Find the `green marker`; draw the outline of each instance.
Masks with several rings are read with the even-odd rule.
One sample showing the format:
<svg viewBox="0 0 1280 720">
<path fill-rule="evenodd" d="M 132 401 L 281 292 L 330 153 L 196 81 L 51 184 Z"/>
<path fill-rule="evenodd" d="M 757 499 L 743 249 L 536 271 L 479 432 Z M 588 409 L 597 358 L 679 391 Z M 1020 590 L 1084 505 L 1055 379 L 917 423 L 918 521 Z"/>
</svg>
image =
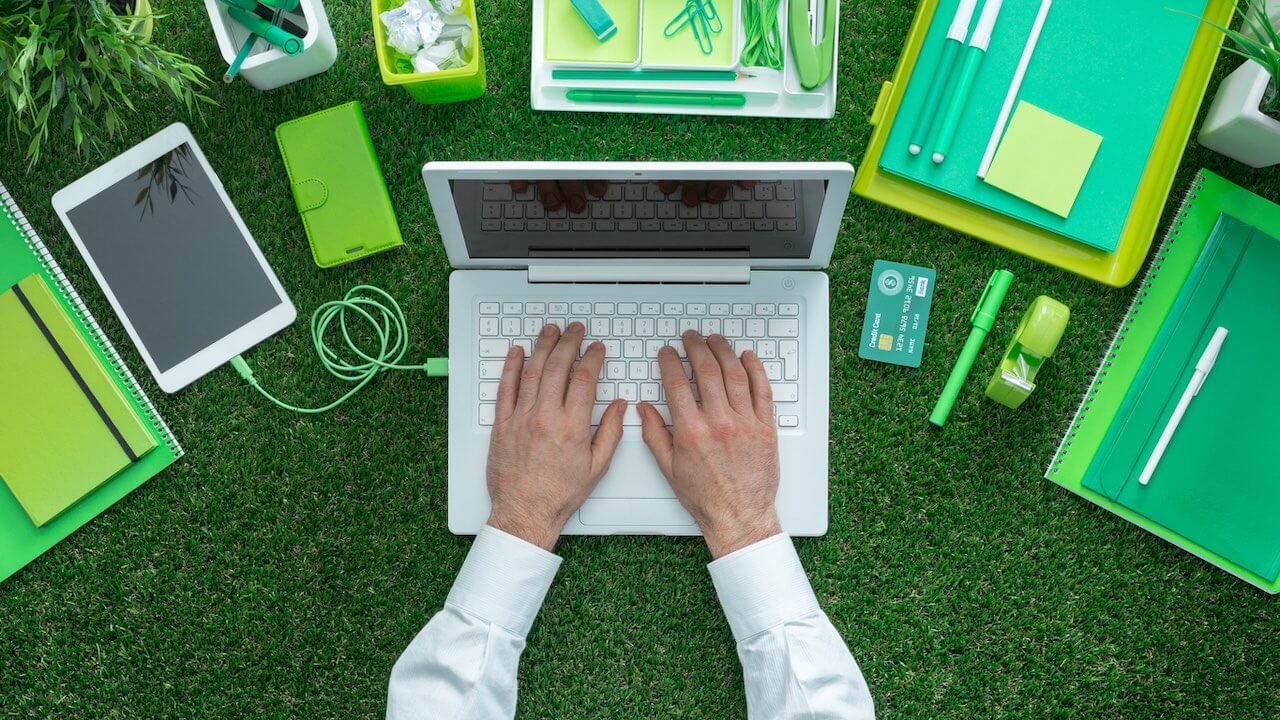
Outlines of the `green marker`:
<svg viewBox="0 0 1280 720">
<path fill-rule="evenodd" d="M 910 154 L 914 156 L 921 153 L 938 113 L 938 109 L 953 73 L 960 51 L 964 47 L 971 21 L 977 5 L 977 0 L 961 0 L 946 38 L 939 63 L 935 70 L 935 74 L 918 117 L 909 147 Z"/>
<path fill-rule="evenodd" d="M 229 16 L 242 25 L 252 33 L 266 40 L 271 44 L 279 48 L 287 55 L 293 56 L 302 52 L 305 46 L 302 39 L 262 18 L 235 5 L 231 5 L 227 8 Z"/>
<path fill-rule="evenodd" d="M 592 103 L 717 106 L 724 107 L 742 107 L 746 102 L 746 96 L 740 93 L 705 93 L 670 91 L 638 91 L 587 89 L 571 89 L 565 95 L 570 102 Z"/>
<path fill-rule="evenodd" d="M 993 325 L 1014 277 L 1010 272 L 1003 270 L 996 270 L 991 277 L 971 318 L 972 330 L 929 418 L 930 423 L 938 427 L 944 425 L 961 390 L 986 337 Z"/>
<path fill-rule="evenodd" d="M 735 81 L 748 79 L 754 76 L 742 71 L 726 70 L 721 71 L 711 70 L 600 70 L 565 68 L 557 68 L 552 71 L 552 80 L 667 81 Z"/>
<path fill-rule="evenodd" d="M 976 78 L 986 52 L 990 44 L 993 30 L 1004 0 L 986 0 L 983 9 L 969 43 L 968 51 L 954 90 L 947 105 L 940 124 L 937 129 L 937 135 L 931 143 L 934 150 L 932 157 L 934 164 L 941 164 L 949 152 L 963 115 Z"/>
</svg>

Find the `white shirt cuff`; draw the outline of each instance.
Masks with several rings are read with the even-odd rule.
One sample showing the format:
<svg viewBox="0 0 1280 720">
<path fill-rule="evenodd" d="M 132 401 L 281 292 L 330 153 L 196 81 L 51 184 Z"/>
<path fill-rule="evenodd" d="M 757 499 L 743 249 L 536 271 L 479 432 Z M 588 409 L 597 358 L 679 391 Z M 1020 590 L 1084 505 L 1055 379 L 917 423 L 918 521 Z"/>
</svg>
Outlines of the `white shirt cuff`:
<svg viewBox="0 0 1280 720">
<path fill-rule="evenodd" d="M 562 560 L 559 556 L 486 524 L 481 528 L 451 589 L 446 602 L 484 620 L 504 628 L 522 638 L 527 635 Z"/>
<path fill-rule="evenodd" d="M 787 534 L 777 534 L 711 562 L 708 566 L 716 591 L 736 641 L 740 642 L 768 629 L 819 611 L 819 605 L 790 538 Z"/>
</svg>

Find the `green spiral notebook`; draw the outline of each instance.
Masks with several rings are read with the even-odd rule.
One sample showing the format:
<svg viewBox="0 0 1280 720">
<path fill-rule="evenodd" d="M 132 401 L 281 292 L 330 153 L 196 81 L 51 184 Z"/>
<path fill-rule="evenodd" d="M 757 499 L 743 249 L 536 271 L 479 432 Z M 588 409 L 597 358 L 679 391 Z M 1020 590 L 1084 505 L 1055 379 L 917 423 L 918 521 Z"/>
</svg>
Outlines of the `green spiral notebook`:
<svg viewBox="0 0 1280 720">
<path fill-rule="evenodd" d="M 4 186 L 0 184 L 0 329 L 6 341 L 0 351 L 0 365 L 6 370 L 5 385 L 0 390 L 0 556 L 1 582 L 175 461 L 184 452 L 173 435 Z M 21 382 L 9 381 L 20 374 Z"/>
<path fill-rule="evenodd" d="M 1045 477 L 1196 555 L 1269 592 L 1280 593 L 1280 478 L 1273 447 L 1280 422 L 1280 387 L 1271 364 L 1280 352 L 1280 233 L 1280 207 L 1206 171 L 1196 179 L 1056 455 Z M 1216 364 L 1189 406 L 1148 486 L 1137 481 L 1213 333 L 1220 326 L 1229 332 Z"/>
</svg>

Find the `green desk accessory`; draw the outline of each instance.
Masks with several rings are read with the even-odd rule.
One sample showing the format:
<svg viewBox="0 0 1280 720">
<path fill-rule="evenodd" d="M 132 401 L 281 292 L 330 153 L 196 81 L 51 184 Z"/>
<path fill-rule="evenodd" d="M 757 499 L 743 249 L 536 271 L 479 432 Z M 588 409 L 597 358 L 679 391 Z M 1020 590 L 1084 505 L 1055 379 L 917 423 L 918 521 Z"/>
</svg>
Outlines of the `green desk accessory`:
<svg viewBox="0 0 1280 720">
<path fill-rule="evenodd" d="M 959 0 L 922 0 L 892 82 L 885 85 L 871 117 L 875 128 L 853 191 L 929 220 L 1115 286 L 1127 285 L 1139 270 L 1159 227 L 1173 181 L 1222 43 L 1222 37 L 1196 25 L 1199 14 L 1220 23 L 1230 22 L 1233 0 L 1144 0 L 1132 2 L 1085 0 L 1055 3 L 1026 72 L 1018 97 L 1094 132 L 1106 139 L 1069 218 L 1063 218 L 980 181 L 976 176 L 1029 37 L 1040 13 L 1040 1 L 1004 2 L 994 40 L 984 58 L 966 114 L 946 162 L 939 166 L 908 153 L 919 112 L 924 108 L 932 73 L 947 42 L 948 26 Z M 1135 58 L 1141 58 L 1143 73 L 1133 73 Z"/>
<path fill-rule="evenodd" d="M 359 102 L 351 102 L 284 123 L 276 129 L 276 139 L 290 179 L 293 196 L 302 218 L 315 263 L 322 268 L 333 267 L 402 245 L 403 241 Z"/>
<path fill-rule="evenodd" d="M 833 69 L 836 19 L 838 11 L 838 0 L 788 0 L 788 24 L 790 45 L 802 89 L 812 90 L 824 84 L 830 77 Z"/>
<path fill-rule="evenodd" d="M 933 149 L 932 160 L 935 164 L 941 164 L 949 153 L 961 121 L 965 114 L 975 81 L 991 41 L 992 35 L 1003 5 L 1003 0 L 985 0 L 978 22 L 970 38 L 958 78 L 941 115 L 941 119 L 936 128 L 936 136 L 929 139 L 929 145 Z M 952 45 L 949 33 L 946 47 Z"/>
<path fill-rule="evenodd" d="M 1059 301 L 1046 296 L 1038 296 L 1027 310 L 1014 334 L 1002 360 L 986 390 L 986 395 L 996 402 L 1012 409 L 1020 407 L 1031 395 L 1036 388 L 1036 376 L 1056 350 L 1067 327 L 1070 316 L 1070 309 Z"/>
<path fill-rule="evenodd" d="M 737 2 L 704 0 L 643 0 L 642 8 L 640 63 L 646 69 L 670 69 L 687 70 L 710 69 L 729 70 L 738 68 L 738 36 Z M 719 35 L 714 32 L 715 28 L 721 28 Z"/>
<path fill-rule="evenodd" d="M 40 275 L 33 273 L 0 294 L 0 374 L 7 380 L 0 384 L 0 476 L 36 526 L 43 526 L 158 445 L 82 336 L 74 322 Z"/>
<path fill-rule="evenodd" d="M 297 9 L 299 0 L 222 0 L 227 6 L 228 16 L 249 30 L 249 34 L 223 77 L 224 82 L 232 82 L 249 53 L 260 37 L 290 56 L 296 56 L 304 50 L 304 42 L 301 38 L 280 26 L 281 13 Z M 270 20 L 262 18 L 261 11 L 264 5 L 274 19 Z"/>
<path fill-rule="evenodd" d="M 47 327 L 68 347 L 77 344 L 67 333 L 78 335 L 92 362 L 105 372 L 96 374 L 88 368 L 80 374 L 100 402 L 138 458 L 136 462 L 125 462 L 117 472 L 38 528 L 4 480 L 0 482 L 0 582 L 17 571 L 181 457 L 182 448 L 97 323 L 45 245 L 4 188 L 0 184 L 0 287 L 9 288 L 34 274 L 45 286 L 64 317 L 71 321 L 58 330 L 55 322 Z M 7 413 L 19 410 L 33 418 L 49 409 L 42 404 L 22 407 L 0 399 L 0 412 Z M 8 332 L 0 331 L 0 348 L 16 349 Z M 21 391 L 7 378 L 0 382 L 0 392 Z M 141 420 L 144 436 L 138 436 L 129 415 Z M 121 406 L 109 397 L 123 398 L 129 412 L 117 414 Z M 86 356 L 69 351 L 68 358 L 79 355 L 76 367 Z M 9 436 L 0 431 L 0 446 Z M 17 457 L 2 449 L 0 456 Z M 82 449 L 69 453 L 79 457 Z M 71 458 L 54 458 L 60 463 Z"/>
<path fill-rule="evenodd" d="M 691 70 L 687 71 L 675 70 L 600 70 L 565 68 L 556 68 L 551 71 L 553 80 L 625 81 L 656 82 L 685 81 L 710 82 L 730 82 L 749 79 L 755 77 L 742 71 L 726 70 Z"/>
<path fill-rule="evenodd" d="M 783 47 L 778 22 L 778 11 L 781 0 L 742 0 L 742 15 L 744 35 L 744 43 L 741 55 L 741 65 L 745 67 L 762 67 L 778 70 L 783 68 Z"/>
<path fill-rule="evenodd" d="M 724 31 L 724 23 L 720 17 L 713 0 L 687 0 L 685 5 L 664 28 L 663 33 L 666 38 L 677 37 L 685 28 L 689 28 L 693 38 L 703 55 L 711 55 L 714 49 L 712 37 Z"/>
<path fill-rule="evenodd" d="M 634 65 L 640 57 L 640 0 L 599 0 L 602 6 L 612 19 L 618 31 L 606 42 L 600 42 L 591 28 L 580 19 L 572 0 L 546 0 L 543 27 L 543 56 L 546 61 L 558 63 L 584 63 L 614 65 Z"/>
<path fill-rule="evenodd" d="M 986 337 L 993 325 L 1014 277 L 1010 272 L 996 269 L 987 284 L 970 320 L 972 329 L 957 361 L 929 418 L 930 423 L 938 427 L 944 426 Z"/>
<path fill-rule="evenodd" d="M 573 102 L 590 103 L 673 105 L 742 107 L 746 102 L 746 96 L 740 93 L 705 93 L 674 91 L 641 91 L 590 89 L 572 89 L 566 92 L 567 99 Z"/>
<path fill-rule="evenodd" d="M 598 0 L 571 0 L 572 5 L 596 37 L 599 42 L 606 42 L 619 32 L 617 26 L 608 12 Z"/>
<path fill-rule="evenodd" d="M 977 4 L 977 0 L 960 0 L 947 34 L 940 58 L 935 67 L 933 76 L 923 107 L 918 115 L 909 148 L 909 153 L 914 156 L 920 154 L 930 134 L 945 92 L 953 75 L 956 62 L 969 34 L 969 29 Z"/>
<path fill-rule="evenodd" d="M 1045 478 L 1269 593 L 1280 593 L 1280 523 L 1275 522 L 1280 492 L 1276 479 L 1275 408 L 1280 406 L 1280 383 L 1274 382 L 1267 360 L 1280 354 L 1280 286 L 1274 279 L 1280 263 L 1280 206 L 1203 170 L 1192 184 L 1134 300 L 1045 473 Z M 1216 328 L 1231 329 L 1214 369 L 1187 411 L 1148 486 L 1138 480 Z M 1196 575 L 1178 571 L 1194 582 Z"/>
</svg>

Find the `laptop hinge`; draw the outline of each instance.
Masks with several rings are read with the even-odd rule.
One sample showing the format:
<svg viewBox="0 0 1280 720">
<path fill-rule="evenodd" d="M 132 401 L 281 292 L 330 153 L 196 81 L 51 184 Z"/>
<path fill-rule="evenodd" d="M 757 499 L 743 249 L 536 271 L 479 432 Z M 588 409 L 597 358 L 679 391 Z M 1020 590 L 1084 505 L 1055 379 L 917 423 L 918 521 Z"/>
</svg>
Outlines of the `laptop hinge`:
<svg viewBox="0 0 1280 720">
<path fill-rule="evenodd" d="M 528 279 L 530 283 L 598 283 L 617 284 L 621 283 L 736 284 L 750 283 L 751 268 L 744 264 L 725 265 L 713 264 L 689 264 L 683 265 L 628 262 L 603 264 L 559 264 L 551 263 L 530 265 L 528 269 Z"/>
</svg>

